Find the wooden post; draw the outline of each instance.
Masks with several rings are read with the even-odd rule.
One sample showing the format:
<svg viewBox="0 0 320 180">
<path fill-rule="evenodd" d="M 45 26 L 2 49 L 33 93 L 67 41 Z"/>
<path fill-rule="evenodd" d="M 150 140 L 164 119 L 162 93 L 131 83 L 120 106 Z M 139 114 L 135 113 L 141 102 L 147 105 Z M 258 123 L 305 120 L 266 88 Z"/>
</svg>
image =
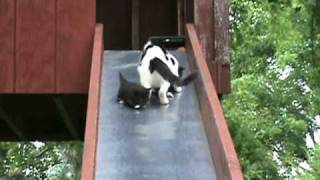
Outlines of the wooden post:
<svg viewBox="0 0 320 180">
<path fill-rule="evenodd" d="M 184 0 L 177 0 L 177 14 L 178 34 L 179 36 L 183 36 L 184 34 L 185 21 L 184 16 L 185 16 L 184 11 Z"/>
<path fill-rule="evenodd" d="M 140 41 L 139 43 L 140 37 L 139 29 L 140 15 L 139 17 L 140 11 L 140 0 L 133 0 L 132 3 L 132 49 L 140 49 Z"/>
<path fill-rule="evenodd" d="M 228 17 L 229 19 L 228 10 L 228 4 L 226 0 L 197 0 L 194 4 L 194 23 L 196 27 L 197 32 L 199 36 L 202 48 L 212 76 L 217 92 L 220 94 L 226 93 L 231 91 L 229 55 L 229 40 Z"/>
<path fill-rule="evenodd" d="M 218 92 L 221 93 L 227 93 L 231 91 L 231 84 L 230 61 L 230 48 L 229 25 L 229 8 L 228 1 L 226 0 L 213 0 L 213 23 L 214 31 L 213 29 L 214 35 L 214 60 L 216 65 L 217 63 L 217 67 L 219 78 L 219 87 Z"/>
<path fill-rule="evenodd" d="M 194 21 L 194 0 L 184 0 L 184 11 L 185 23 L 193 23 Z"/>
</svg>

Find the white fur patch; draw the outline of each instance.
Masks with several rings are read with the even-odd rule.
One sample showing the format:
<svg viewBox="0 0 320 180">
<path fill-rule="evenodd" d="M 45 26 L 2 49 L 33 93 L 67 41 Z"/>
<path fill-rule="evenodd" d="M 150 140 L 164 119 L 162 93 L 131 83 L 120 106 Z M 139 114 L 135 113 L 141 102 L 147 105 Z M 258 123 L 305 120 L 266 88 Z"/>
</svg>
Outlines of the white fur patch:
<svg viewBox="0 0 320 180">
<path fill-rule="evenodd" d="M 140 82 L 143 87 L 148 88 L 160 88 L 159 93 L 160 104 L 166 104 L 170 103 L 168 97 L 173 98 L 174 97 L 172 93 L 168 94 L 168 90 L 170 86 L 170 83 L 163 78 L 157 71 L 155 71 L 151 74 L 149 69 L 150 63 L 150 61 L 156 58 L 160 59 L 163 63 L 167 65 L 167 66 L 174 75 L 179 76 L 178 70 L 179 68 L 179 64 L 177 59 L 169 52 L 166 55 L 163 51 L 159 46 L 154 46 L 152 47 L 147 49 L 143 59 L 141 59 L 141 63 L 138 67 L 138 73 L 140 78 Z M 149 40 L 144 47 L 144 51 L 151 43 Z M 181 87 L 178 91 L 179 92 L 181 91 Z"/>
<path fill-rule="evenodd" d="M 182 91 L 182 87 L 176 86 L 174 86 L 174 90 L 179 93 L 180 92 Z"/>
<path fill-rule="evenodd" d="M 167 96 L 168 98 L 172 99 L 174 97 L 173 93 L 169 92 L 168 91 Z"/>
</svg>

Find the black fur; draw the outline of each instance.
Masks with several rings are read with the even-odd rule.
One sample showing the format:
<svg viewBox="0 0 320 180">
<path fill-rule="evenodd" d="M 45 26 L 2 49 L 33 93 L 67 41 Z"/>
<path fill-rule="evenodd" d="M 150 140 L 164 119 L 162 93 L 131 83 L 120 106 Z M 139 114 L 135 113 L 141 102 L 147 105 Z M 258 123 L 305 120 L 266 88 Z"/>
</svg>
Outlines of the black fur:
<svg viewBox="0 0 320 180">
<path fill-rule="evenodd" d="M 168 67 L 162 60 L 158 58 L 151 59 L 149 69 L 152 74 L 155 70 L 156 71 L 167 81 L 171 84 L 174 84 L 178 86 L 184 86 L 188 84 L 197 78 L 197 72 L 194 72 L 188 75 L 186 78 L 182 79 L 182 77 L 179 77 L 172 73 Z M 181 66 L 178 71 L 180 71 L 179 74 L 179 76 L 181 72 L 181 76 L 182 75 L 183 69 Z"/>
<path fill-rule="evenodd" d="M 193 72 L 188 75 L 188 76 L 181 80 L 176 84 L 179 86 L 183 86 L 187 85 L 196 79 L 198 75 L 198 72 Z"/>
<path fill-rule="evenodd" d="M 170 58 L 171 61 L 174 66 L 175 64 L 175 62 L 173 58 Z"/>
<path fill-rule="evenodd" d="M 138 105 L 140 106 L 138 109 L 144 107 L 148 102 L 151 89 L 147 89 L 140 85 L 140 84 L 126 80 L 121 73 L 119 73 L 120 81 L 120 87 L 118 93 L 118 101 L 122 101 L 129 107 L 137 109 L 138 108 L 134 107 Z"/>
<path fill-rule="evenodd" d="M 179 66 L 178 71 L 179 76 L 181 79 L 183 75 L 183 71 L 186 69 L 183 67 Z"/>
<path fill-rule="evenodd" d="M 151 59 L 149 69 L 152 74 L 155 71 L 157 71 L 164 79 L 168 81 L 172 84 L 174 84 L 179 81 L 179 77 L 178 77 L 172 73 L 168 67 L 162 60 L 158 58 Z"/>
</svg>

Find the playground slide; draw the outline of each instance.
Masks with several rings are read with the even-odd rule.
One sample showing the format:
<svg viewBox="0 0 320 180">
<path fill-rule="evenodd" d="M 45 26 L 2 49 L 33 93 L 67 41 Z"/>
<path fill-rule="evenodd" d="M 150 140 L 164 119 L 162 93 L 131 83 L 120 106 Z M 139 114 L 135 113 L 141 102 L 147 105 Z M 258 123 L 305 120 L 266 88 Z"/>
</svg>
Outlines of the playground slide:
<svg viewBox="0 0 320 180">
<path fill-rule="evenodd" d="M 210 155 L 208 144 L 202 123 L 196 93 L 193 85 L 186 86 L 181 93 L 176 95 L 169 105 L 164 106 L 159 104 L 156 97 L 145 109 L 139 110 L 134 110 L 116 102 L 117 92 L 119 85 L 119 72 L 122 72 L 124 76 L 131 80 L 138 81 L 138 76 L 136 68 L 139 61 L 140 51 L 105 51 L 102 72 L 100 111 L 98 130 L 97 163 L 96 168 L 96 179 L 125 180 L 142 180 L 146 179 L 159 180 L 163 179 L 170 180 L 186 180 L 190 179 L 209 180 L 215 180 L 215 175 L 213 165 Z M 188 67 L 185 53 L 173 53 L 184 67 Z"/>
<path fill-rule="evenodd" d="M 128 79 L 138 81 L 138 75 L 135 68 L 139 62 L 140 51 L 103 51 L 102 34 L 102 27 L 97 26 L 93 53 L 87 115 L 82 172 L 82 180 L 89 180 L 97 179 L 106 180 L 190 180 L 243 179 L 243 177 L 237 156 L 235 152 L 220 103 L 218 98 L 206 63 L 193 25 L 187 25 L 188 34 L 187 41 L 187 53 L 173 52 L 181 64 L 190 72 L 190 69 L 199 71 L 200 76 L 196 82 L 183 88 L 183 91 L 175 96 L 168 106 L 160 105 L 155 97 L 146 108 L 141 110 L 134 110 L 118 103 L 116 98 L 119 85 L 119 71 Z"/>
</svg>

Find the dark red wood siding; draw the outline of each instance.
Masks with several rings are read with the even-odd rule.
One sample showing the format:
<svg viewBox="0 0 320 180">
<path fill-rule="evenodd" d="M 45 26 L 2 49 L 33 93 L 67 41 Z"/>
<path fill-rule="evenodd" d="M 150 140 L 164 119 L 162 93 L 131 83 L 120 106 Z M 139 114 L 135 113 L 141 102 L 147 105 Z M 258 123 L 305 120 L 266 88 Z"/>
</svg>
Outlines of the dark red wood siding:
<svg viewBox="0 0 320 180">
<path fill-rule="evenodd" d="M 15 0 L 0 0 L 0 93 L 87 93 L 89 84 L 92 46 L 92 42 L 95 20 L 95 1 L 89 0 L 25 0 L 21 1 Z"/>
<path fill-rule="evenodd" d="M 93 36 L 95 21 L 95 1 L 89 0 L 57 0 L 57 7 L 57 46 L 56 73 L 57 93 L 84 93 L 88 92 L 90 71 Z"/>
<path fill-rule="evenodd" d="M 11 92 L 13 92 L 14 88 L 14 49 L 15 43 L 14 39 L 15 25 L 15 5 L 16 1 L 14 0 L 0 0 L 0 92 L 6 93 Z"/>
<path fill-rule="evenodd" d="M 20 93 L 37 92 L 54 92 L 55 87 L 54 84 L 54 77 L 55 45 L 55 0 L 26 0 L 22 1 L 17 1 L 16 38 L 16 92 Z"/>
</svg>

